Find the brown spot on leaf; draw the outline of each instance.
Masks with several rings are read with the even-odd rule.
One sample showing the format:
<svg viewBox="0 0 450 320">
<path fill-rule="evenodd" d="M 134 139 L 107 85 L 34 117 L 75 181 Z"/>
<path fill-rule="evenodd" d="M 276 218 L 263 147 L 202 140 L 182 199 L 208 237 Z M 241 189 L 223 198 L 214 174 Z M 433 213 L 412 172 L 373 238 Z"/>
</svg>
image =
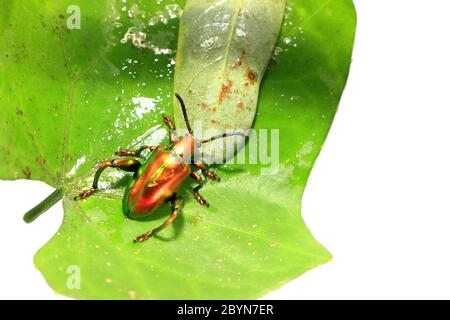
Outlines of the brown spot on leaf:
<svg viewBox="0 0 450 320">
<path fill-rule="evenodd" d="M 235 69 L 241 66 L 242 66 L 245 56 L 246 53 L 244 49 L 242 52 L 241 50 L 241 54 L 237 59 L 231 66 L 232 69 Z"/>
<path fill-rule="evenodd" d="M 208 103 L 206 102 L 202 102 L 201 105 L 202 110 L 203 109 L 207 109 L 208 107 Z"/>
<path fill-rule="evenodd" d="M 66 154 L 65 157 L 65 159 L 69 161 L 72 160 L 72 156 L 70 154 Z"/>
<path fill-rule="evenodd" d="M 240 112 L 244 110 L 245 106 L 243 101 L 240 101 L 237 106 L 237 111 Z"/>
<path fill-rule="evenodd" d="M 64 19 L 65 17 L 65 15 L 61 13 L 60 13 L 58 17 L 61 19 Z"/>
<path fill-rule="evenodd" d="M 216 119 L 212 119 L 211 122 L 213 124 L 218 124 L 219 123 Z"/>
<path fill-rule="evenodd" d="M 219 95 L 219 101 L 220 105 L 222 103 L 224 98 L 228 96 L 228 95 L 231 90 L 233 83 L 231 80 L 228 80 L 228 81 L 222 84 L 221 91 Z"/>
<path fill-rule="evenodd" d="M 217 112 L 218 108 L 217 110 L 217 107 L 213 107 L 212 110 L 213 112 Z"/>
<path fill-rule="evenodd" d="M 24 113 L 23 112 L 20 108 L 16 108 L 16 114 L 19 116 L 23 116 Z"/>
<path fill-rule="evenodd" d="M 247 77 L 250 82 L 252 83 L 256 82 L 257 78 L 257 75 L 255 71 L 251 69 L 249 69 L 247 73 Z"/>
<path fill-rule="evenodd" d="M 233 69 L 240 67 L 242 64 L 242 59 L 239 57 L 231 66 L 232 70 Z"/>
<path fill-rule="evenodd" d="M 26 179 L 30 179 L 31 177 L 31 171 L 29 167 L 25 167 L 27 168 L 23 169 L 23 173 L 26 178 Z"/>
<path fill-rule="evenodd" d="M 37 157 L 36 160 L 37 163 L 41 165 L 44 165 L 46 163 L 46 159 L 42 157 Z"/>
</svg>

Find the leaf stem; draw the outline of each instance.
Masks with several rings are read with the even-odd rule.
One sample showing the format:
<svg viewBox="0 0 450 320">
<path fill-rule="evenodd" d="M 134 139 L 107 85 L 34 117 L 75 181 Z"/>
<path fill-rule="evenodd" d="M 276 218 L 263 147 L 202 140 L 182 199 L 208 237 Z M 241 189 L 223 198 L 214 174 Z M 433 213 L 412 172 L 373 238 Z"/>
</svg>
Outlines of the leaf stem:
<svg viewBox="0 0 450 320">
<path fill-rule="evenodd" d="M 63 194 L 63 190 L 64 189 L 61 188 L 57 189 L 39 204 L 30 210 L 23 216 L 23 220 L 27 223 L 31 223 L 32 222 L 49 209 L 54 205 L 61 199 L 62 199 Z"/>
</svg>

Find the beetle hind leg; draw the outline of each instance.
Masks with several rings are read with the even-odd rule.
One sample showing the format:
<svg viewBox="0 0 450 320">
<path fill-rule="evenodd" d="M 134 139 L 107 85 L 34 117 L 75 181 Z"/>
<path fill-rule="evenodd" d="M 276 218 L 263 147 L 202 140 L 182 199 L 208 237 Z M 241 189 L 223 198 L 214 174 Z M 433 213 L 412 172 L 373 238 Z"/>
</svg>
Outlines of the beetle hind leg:
<svg viewBox="0 0 450 320">
<path fill-rule="evenodd" d="M 95 174 L 93 183 L 91 188 L 84 191 L 74 198 L 75 201 L 79 200 L 83 200 L 87 198 L 93 194 L 98 188 L 98 182 L 101 175 L 105 169 L 110 168 L 117 168 L 124 171 L 132 172 L 136 172 L 142 164 L 140 162 L 134 159 L 115 159 L 109 160 L 101 161 L 97 167 L 97 170 Z"/>
<path fill-rule="evenodd" d="M 158 233 L 169 225 L 176 219 L 180 212 L 183 205 L 183 198 L 180 196 L 175 196 L 171 202 L 172 212 L 171 216 L 161 225 L 158 227 L 148 232 L 137 237 L 134 241 L 134 243 L 141 243 L 146 241 L 153 236 Z"/>
</svg>

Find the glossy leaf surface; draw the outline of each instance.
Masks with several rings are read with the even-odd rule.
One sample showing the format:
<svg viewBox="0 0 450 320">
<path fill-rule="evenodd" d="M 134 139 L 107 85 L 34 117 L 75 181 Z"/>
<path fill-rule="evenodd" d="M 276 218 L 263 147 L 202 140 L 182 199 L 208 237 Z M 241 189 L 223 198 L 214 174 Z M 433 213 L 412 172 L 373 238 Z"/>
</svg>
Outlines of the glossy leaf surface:
<svg viewBox="0 0 450 320">
<path fill-rule="evenodd" d="M 199 139 L 209 138 L 224 132 L 245 132 L 252 127 L 256 113 L 260 85 L 273 52 L 279 33 L 285 10 L 285 0 L 235 0 L 216 2 L 205 0 L 191 0 L 186 3 L 181 21 L 177 52 L 177 59 L 175 83 L 175 91 L 183 97 L 188 109 L 188 115 L 192 118 L 194 134 Z M 237 138 L 229 138 L 203 145 L 204 156 L 212 159 L 207 162 L 223 163 L 224 147 L 230 141 L 231 147 L 226 149 L 224 158 L 229 159 L 236 152 L 232 141 Z M 175 120 L 178 126 L 185 127 L 183 115 L 179 108 L 174 108 Z M 245 139 L 239 136 L 238 150 L 244 145 Z"/>
</svg>

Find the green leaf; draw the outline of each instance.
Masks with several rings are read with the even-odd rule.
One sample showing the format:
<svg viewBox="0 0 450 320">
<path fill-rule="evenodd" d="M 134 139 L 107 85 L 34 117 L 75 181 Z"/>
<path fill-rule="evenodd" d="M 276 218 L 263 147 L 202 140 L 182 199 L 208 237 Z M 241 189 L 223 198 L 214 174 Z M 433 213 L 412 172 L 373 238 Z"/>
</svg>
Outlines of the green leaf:
<svg viewBox="0 0 450 320">
<path fill-rule="evenodd" d="M 256 112 L 260 84 L 273 52 L 279 33 L 285 10 L 285 0 L 260 0 L 254 1 L 234 0 L 223 2 L 213 2 L 206 0 L 191 0 L 186 3 L 180 25 L 180 32 L 177 51 L 177 61 L 175 77 L 175 91 L 181 95 L 187 105 L 188 112 L 193 118 L 194 135 L 200 139 L 209 138 L 225 132 L 234 131 L 247 132 L 252 126 Z M 216 156 L 219 163 L 223 163 L 223 146 L 227 141 L 219 140 L 205 145 L 202 152 L 209 157 Z M 179 108 L 174 108 L 176 127 L 184 127 L 183 114 Z M 235 148 L 229 148 L 226 152 L 227 160 L 234 155 Z M 243 145 L 246 139 L 239 137 L 239 150 Z"/>
<path fill-rule="evenodd" d="M 64 188 L 64 220 L 59 232 L 35 255 L 35 264 L 55 291 L 75 298 L 173 298 L 256 298 L 276 288 L 314 267 L 330 260 L 330 254 L 313 238 L 300 217 L 301 198 L 310 171 L 327 135 L 348 75 L 355 29 L 356 18 L 352 0 L 321 0 L 287 1 L 285 18 L 273 60 L 263 79 L 254 128 L 259 129 L 279 129 L 279 170 L 277 175 L 260 175 L 264 165 L 226 165 L 216 168 L 222 179 L 221 183 L 209 182 L 202 193 L 211 203 L 210 209 L 201 208 L 192 198 L 189 181 L 181 191 L 187 202 L 182 216 L 158 237 L 138 246 L 130 242 L 134 237 L 158 225 L 169 215 L 169 207 L 162 208 L 148 221 L 127 220 L 121 212 L 121 195 L 129 177 L 111 169 L 102 181 L 102 192 L 83 202 L 72 202 L 72 197 L 91 182 L 95 160 L 111 157 L 117 148 L 149 144 L 167 143 L 166 131 L 162 126 L 161 113 L 172 113 L 173 59 L 175 55 L 180 10 L 184 5 L 184 1 L 75 1 L 26 1 L 11 0 L 0 2 L 0 113 L 0 177 L 7 179 L 31 178 Z M 67 8 L 74 3 L 81 8 L 81 29 L 67 30 Z M 132 26 L 135 43 L 120 41 Z M 73 286 L 74 271 L 80 270 L 80 287 Z M 146 32 L 146 39 L 138 32 Z"/>
</svg>

